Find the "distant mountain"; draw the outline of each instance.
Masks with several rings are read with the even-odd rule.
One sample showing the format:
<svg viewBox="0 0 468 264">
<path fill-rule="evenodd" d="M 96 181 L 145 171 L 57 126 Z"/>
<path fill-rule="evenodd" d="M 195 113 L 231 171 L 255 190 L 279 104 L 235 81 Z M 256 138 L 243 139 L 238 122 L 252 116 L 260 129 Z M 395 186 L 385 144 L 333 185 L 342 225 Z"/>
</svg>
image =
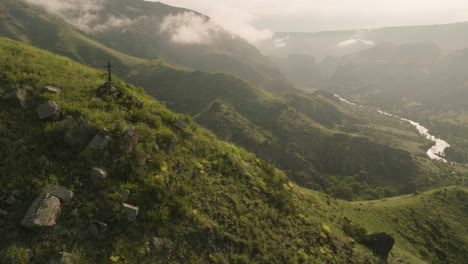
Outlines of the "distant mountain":
<svg viewBox="0 0 468 264">
<path fill-rule="evenodd" d="M 320 60 L 327 56 L 341 56 L 369 48 L 377 44 L 383 44 L 389 42 L 397 45 L 401 45 L 419 43 L 432 43 L 440 47 L 445 50 L 456 50 L 468 47 L 468 36 L 464 33 L 468 31 L 468 22 L 442 25 L 391 27 L 376 29 L 337 31 L 330 31 L 314 33 L 276 33 L 277 37 L 285 39 L 286 46 L 278 49 L 267 49 L 267 47 L 260 47 L 265 51 L 269 50 L 268 54 L 275 56 L 286 57 L 292 54 L 300 54 L 311 55 Z"/>
</svg>

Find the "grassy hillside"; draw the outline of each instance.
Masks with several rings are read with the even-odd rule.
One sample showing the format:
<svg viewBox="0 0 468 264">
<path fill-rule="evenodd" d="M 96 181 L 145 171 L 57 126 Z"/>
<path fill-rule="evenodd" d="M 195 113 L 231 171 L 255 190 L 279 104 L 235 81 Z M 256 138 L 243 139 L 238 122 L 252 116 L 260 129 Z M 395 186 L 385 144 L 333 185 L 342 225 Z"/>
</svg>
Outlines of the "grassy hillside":
<svg viewBox="0 0 468 264">
<path fill-rule="evenodd" d="M 443 225 L 452 244 L 450 250 L 446 249 L 441 262 L 461 259 L 466 242 L 466 188 L 459 187 L 442 190 L 433 192 L 386 201 L 360 204 L 337 201 L 316 192 L 298 187 L 288 181 L 283 173 L 251 154 L 230 144 L 218 140 L 210 133 L 193 123 L 188 117 L 171 112 L 139 88 L 134 88 L 119 79 L 108 90 L 100 88 L 105 80 L 105 72 L 91 69 L 62 57 L 2 38 L 0 44 L 0 95 L 14 89 L 26 89 L 27 95 L 20 102 L 2 97 L 0 103 L 0 175 L 0 192 L 1 224 L 0 256 L 4 263 L 46 263 L 56 252 L 65 251 L 73 253 L 77 263 L 368 263 L 380 263 L 378 257 L 343 231 L 343 217 L 347 216 L 374 232 L 386 231 L 397 236 L 397 243 L 388 263 L 431 262 L 439 257 L 432 254 L 434 248 L 445 248 L 447 241 L 433 240 L 428 244 L 418 238 L 431 236 L 436 227 Z M 57 184 L 74 191 L 75 197 L 62 204 L 57 224 L 50 228 L 26 229 L 19 224 L 33 200 L 48 184 Z M 428 225 L 393 226 L 388 224 L 379 228 L 371 218 L 372 212 L 389 224 L 390 218 L 384 219 L 375 203 L 386 204 L 391 202 L 396 207 L 395 215 L 404 221 L 407 210 L 404 206 L 408 204 L 417 208 L 417 218 L 408 218 Z M 61 109 L 52 119 L 40 120 L 36 112 L 37 106 L 50 100 L 60 103 Z M 128 203 L 140 207 L 135 221 L 127 220 L 121 201 L 122 190 L 129 190 Z M 110 142 L 101 149 L 91 150 L 89 143 L 97 133 L 110 136 Z M 108 177 L 97 183 L 90 180 L 89 172 L 94 166 L 108 170 Z M 357 206 L 366 209 L 366 218 L 357 218 Z M 108 228 L 93 230 L 94 221 L 104 222 Z M 45 89 L 46 84 L 62 88 L 59 94 Z M 128 137 L 127 129 L 133 125 L 136 133 Z M 407 244 L 408 238 L 415 238 L 414 243 Z M 429 203 L 434 210 L 424 209 Z"/>
<path fill-rule="evenodd" d="M 174 114 L 139 89 L 130 90 L 122 81 L 117 80 L 115 87 L 122 95 L 116 99 L 96 92 L 105 79 L 105 73 L 88 68 L 63 58 L 2 38 L 0 42 L 1 95 L 14 88 L 26 89 L 28 94 L 24 109 L 1 100 L 1 175 L 2 197 L 14 192 L 18 200 L 10 206 L 2 201 L 2 208 L 8 211 L 6 222 L 2 227 L 1 256 L 8 263 L 46 262 L 51 255 L 62 250 L 70 251 L 80 257 L 82 263 L 218 263 L 230 262 L 245 263 L 279 263 L 283 262 L 302 263 L 308 259 L 333 263 L 345 261 L 360 263 L 364 259 L 371 261 L 375 259 L 368 251 L 359 246 L 345 252 L 332 253 L 333 241 L 351 242 L 338 234 L 325 239 L 320 236 L 322 223 L 316 218 L 308 219 L 309 213 L 303 212 L 292 188 L 284 175 L 254 156 L 229 144 L 216 140 L 213 135 L 195 125 L 186 117 Z M 63 206 L 58 225 L 51 229 L 30 231 L 19 226 L 19 222 L 39 190 L 47 184 L 60 184 L 74 191 L 77 197 Z M 61 107 L 60 117 L 55 121 L 40 121 L 35 113 L 36 105 L 48 100 L 58 101 Z M 119 193 L 125 189 L 130 190 L 129 202 L 138 206 L 140 210 L 136 223 L 128 223 L 122 212 Z M 94 135 L 105 128 L 113 139 L 105 149 L 93 151 L 87 145 Z M 109 176 L 99 187 L 87 182 L 88 173 L 95 166 L 108 168 Z M 125 145 L 124 130 L 133 125 L 139 135 L 132 151 L 126 153 L 123 149 Z M 92 220 L 104 221 L 108 226 L 108 230 L 95 239 L 86 231 Z M 176 117 L 185 119 L 194 138 L 184 137 L 184 132 L 176 126 Z M 46 84 L 63 88 L 60 94 L 46 93 L 43 88 Z M 129 98 L 130 94 L 145 103 L 140 109 Z M 150 245 L 153 236 L 162 238 L 162 244 Z M 80 142 L 79 137 L 81 124 L 84 124 L 84 140 Z M 78 214 L 70 214 L 76 207 Z M 328 254 L 321 254 L 326 247 Z M 178 143 L 174 146 L 174 137 Z"/>
</svg>

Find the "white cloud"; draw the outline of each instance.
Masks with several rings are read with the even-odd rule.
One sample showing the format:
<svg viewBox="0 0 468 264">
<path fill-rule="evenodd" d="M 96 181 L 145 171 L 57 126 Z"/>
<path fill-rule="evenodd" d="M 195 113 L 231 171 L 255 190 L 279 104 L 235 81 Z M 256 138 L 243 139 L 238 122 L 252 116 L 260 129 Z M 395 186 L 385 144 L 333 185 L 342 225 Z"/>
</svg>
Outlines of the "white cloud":
<svg viewBox="0 0 468 264">
<path fill-rule="evenodd" d="M 133 22 L 129 18 L 118 18 L 114 16 L 110 16 L 106 21 L 99 23 L 99 13 L 103 7 L 103 0 L 25 0 L 28 2 L 42 7 L 65 20 L 71 24 L 85 31 L 104 31 L 113 28 L 120 28 L 128 25 Z"/>
<path fill-rule="evenodd" d="M 389 26 L 421 24 L 449 23 L 459 21 L 468 20 L 468 1 L 463 0 L 336 0 L 232 0 L 161 0 L 166 4 L 189 8 L 210 16 L 223 27 L 245 38 L 253 43 L 270 38 L 269 31 L 315 31 L 370 28 Z M 158 0 L 146 0 L 150 1 L 160 1 Z"/>
<path fill-rule="evenodd" d="M 186 12 L 175 15 L 170 15 L 164 18 L 164 20 L 160 27 L 160 32 L 170 34 L 170 37 L 173 42 L 183 44 L 205 44 L 213 42 L 217 34 L 221 29 L 218 25 L 206 18 L 196 14 L 192 12 Z"/>
</svg>

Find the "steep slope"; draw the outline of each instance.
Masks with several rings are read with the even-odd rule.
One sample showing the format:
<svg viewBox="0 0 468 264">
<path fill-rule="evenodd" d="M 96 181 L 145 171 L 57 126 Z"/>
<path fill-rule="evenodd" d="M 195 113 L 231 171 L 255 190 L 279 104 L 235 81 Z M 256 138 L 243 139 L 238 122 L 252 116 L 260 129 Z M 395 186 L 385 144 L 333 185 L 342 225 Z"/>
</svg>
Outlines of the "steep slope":
<svg viewBox="0 0 468 264">
<path fill-rule="evenodd" d="M 0 177 L 0 229 L 3 235 L 0 241 L 0 255 L 3 263 L 45 263 L 62 251 L 72 252 L 75 263 L 365 263 L 380 263 L 379 258 L 348 236 L 342 219 L 346 215 L 372 231 L 379 232 L 384 229 L 397 237 L 394 253 L 389 255 L 389 263 L 411 263 L 438 260 L 463 261 L 466 243 L 466 188 L 457 187 L 411 197 L 401 197 L 386 201 L 356 204 L 338 201 L 290 183 L 282 173 L 253 155 L 219 140 L 184 116 L 175 114 L 137 88 L 116 79 L 115 83 L 102 86 L 106 76 L 104 72 L 91 69 L 67 59 L 3 38 L 0 42 L 0 140 L 0 173 L 6 177 Z M 50 193 L 50 199 L 61 202 L 49 227 L 26 228 L 19 224 L 35 197 L 43 192 Z M 396 217 L 402 217 L 408 210 L 405 204 L 412 205 L 418 217 L 415 225 L 377 227 L 372 220 L 366 221 L 353 215 L 365 210 L 366 217 L 383 217 L 378 209 L 391 202 Z M 446 248 L 446 241 L 433 240 L 428 244 L 418 238 L 430 237 L 437 230 L 448 233 L 451 247 L 436 256 L 430 253 L 433 248 Z M 74 196 L 63 190 L 51 189 L 50 184 L 57 184 L 74 191 Z M 97 179 L 91 171 L 108 171 L 107 177 Z M 133 208 L 127 204 L 138 205 L 138 215 L 123 209 Z M 47 204 L 39 215 L 46 213 L 51 204 Z M 418 206 L 429 204 L 433 211 Z M 19 87 L 24 92 L 10 93 Z M 392 219 L 388 218 L 382 222 L 391 223 Z"/>
<path fill-rule="evenodd" d="M 5 263 L 46 263 L 51 255 L 63 250 L 72 252 L 80 263 L 220 263 L 228 262 L 247 263 L 285 263 L 326 262 L 375 263 L 377 259 L 361 246 L 352 244 L 339 229 L 331 231 L 325 224 L 336 226 L 324 217 L 313 214 L 314 210 L 302 211 L 312 205 L 301 201 L 301 195 L 282 173 L 254 156 L 227 143 L 221 142 L 183 116 L 174 114 L 142 91 L 118 80 L 112 85 L 101 86 L 105 79 L 104 72 L 91 69 L 64 58 L 5 39 L 0 39 L 1 95 L 15 88 L 25 89 L 19 97 L 2 97 L 0 107 L 1 137 L 0 168 L 1 206 L 1 227 L 0 255 Z M 49 184 L 59 184 L 74 191 L 74 198 L 62 200 L 58 222 L 30 230 L 19 225 L 33 199 Z M 139 214 L 130 218 L 123 209 L 121 200 L 139 207 Z M 108 177 L 96 178 L 94 173 L 89 174 L 93 167 L 99 172 L 108 171 Z M 316 205 L 325 204 L 322 196 L 310 197 Z M 338 250 L 334 244 L 349 245 L 347 251 Z M 125 199 L 120 196 L 121 190 L 129 190 Z M 52 84 L 62 89 L 42 88 Z M 42 102 L 55 102 L 43 107 Z"/>
</svg>

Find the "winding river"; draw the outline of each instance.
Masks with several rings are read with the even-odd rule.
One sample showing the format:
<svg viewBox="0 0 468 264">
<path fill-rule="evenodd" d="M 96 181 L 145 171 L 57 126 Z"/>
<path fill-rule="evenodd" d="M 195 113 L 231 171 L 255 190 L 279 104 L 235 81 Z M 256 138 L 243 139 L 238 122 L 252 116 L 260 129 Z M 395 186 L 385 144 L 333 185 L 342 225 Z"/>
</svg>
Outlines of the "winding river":
<svg viewBox="0 0 468 264">
<path fill-rule="evenodd" d="M 414 121 L 395 115 L 380 110 L 376 110 L 381 114 L 387 116 L 396 118 L 409 123 L 415 127 L 419 132 L 419 133 L 435 143 L 435 145 L 429 149 L 426 153 L 431 159 L 447 163 L 448 162 L 445 158 L 445 150 L 450 147 L 449 143 L 430 134 L 428 129 L 420 124 Z M 334 96 L 340 100 L 340 101 L 350 105 L 359 106 L 358 105 L 343 98 L 338 95 Z"/>
</svg>

